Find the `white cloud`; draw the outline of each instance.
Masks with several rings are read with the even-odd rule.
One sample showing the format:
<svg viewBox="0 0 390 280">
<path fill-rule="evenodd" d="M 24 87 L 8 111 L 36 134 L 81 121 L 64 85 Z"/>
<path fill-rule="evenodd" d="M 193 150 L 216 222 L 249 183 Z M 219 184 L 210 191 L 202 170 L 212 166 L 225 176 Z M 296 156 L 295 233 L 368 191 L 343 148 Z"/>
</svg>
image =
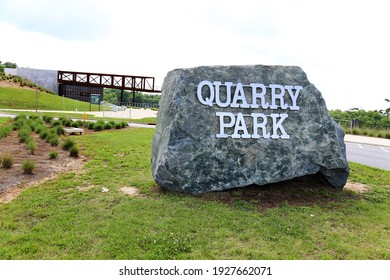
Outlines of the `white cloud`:
<svg viewBox="0 0 390 280">
<path fill-rule="evenodd" d="M 97 40 L 106 36 L 111 30 L 110 22 L 108 16 L 100 6 L 95 5 L 93 0 L 68 0 L 64 1 L 48 0 L 2 0 L 0 3 L 0 19 L 15 25 L 22 30 L 43 33 L 58 38 L 66 40 Z"/>
</svg>

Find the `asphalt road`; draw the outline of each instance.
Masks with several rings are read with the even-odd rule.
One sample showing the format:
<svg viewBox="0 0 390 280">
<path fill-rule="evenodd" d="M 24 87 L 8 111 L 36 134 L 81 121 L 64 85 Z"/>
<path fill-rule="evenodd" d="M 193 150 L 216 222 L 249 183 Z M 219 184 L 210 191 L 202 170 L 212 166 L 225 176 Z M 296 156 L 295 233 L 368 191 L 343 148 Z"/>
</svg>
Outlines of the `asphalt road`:
<svg viewBox="0 0 390 280">
<path fill-rule="evenodd" d="M 350 161 L 360 163 L 366 165 L 383 169 L 390 170 L 390 147 L 382 146 L 377 146 L 365 144 L 354 143 L 346 142 L 347 160 Z"/>
</svg>

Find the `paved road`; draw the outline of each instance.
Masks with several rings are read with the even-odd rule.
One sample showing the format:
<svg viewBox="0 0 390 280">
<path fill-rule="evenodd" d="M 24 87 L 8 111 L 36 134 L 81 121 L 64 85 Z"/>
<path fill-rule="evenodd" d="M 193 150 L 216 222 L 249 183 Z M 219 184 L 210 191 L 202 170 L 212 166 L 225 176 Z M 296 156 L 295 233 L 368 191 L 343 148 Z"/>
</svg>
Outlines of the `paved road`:
<svg viewBox="0 0 390 280">
<path fill-rule="evenodd" d="M 350 161 L 360 163 L 366 165 L 383 169 L 390 170 L 390 147 L 384 146 L 377 146 L 365 144 L 355 143 L 346 142 L 347 160 Z"/>
</svg>

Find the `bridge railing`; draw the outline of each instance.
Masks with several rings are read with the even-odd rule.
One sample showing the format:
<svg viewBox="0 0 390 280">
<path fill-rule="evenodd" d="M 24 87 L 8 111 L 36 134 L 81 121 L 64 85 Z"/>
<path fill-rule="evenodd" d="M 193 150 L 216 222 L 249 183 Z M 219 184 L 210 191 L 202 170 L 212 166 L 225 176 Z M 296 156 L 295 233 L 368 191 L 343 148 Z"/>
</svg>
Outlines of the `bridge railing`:
<svg viewBox="0 0 390 280">
<path fill-rule="evenodd" d="M 113 74 L 91 73 L 84 72 L 62 71 L 58 71 L 58 83 L 66 83 L 84 85 L 95 86 L 99 86 L 107 88 L 115 88 L 125 90 L 137 91 L 146 92 L 161 92 L 158 90 L 154 89 L 155 85 L 155 81 L 154 77 L 139 76 L 121 75 Z"/>
</svg>

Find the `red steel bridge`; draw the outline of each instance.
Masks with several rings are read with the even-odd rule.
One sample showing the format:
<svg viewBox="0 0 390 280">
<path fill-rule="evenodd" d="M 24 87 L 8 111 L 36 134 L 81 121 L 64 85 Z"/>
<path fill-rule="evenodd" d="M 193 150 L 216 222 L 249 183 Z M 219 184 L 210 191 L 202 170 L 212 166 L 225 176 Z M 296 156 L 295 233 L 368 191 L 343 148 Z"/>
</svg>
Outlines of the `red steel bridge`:
<svg viewBox="0 0 390 280">
<path fill-rule="evenodd" d="M 161 93 L 161 91 L 155 89 L 155 78 L 153 77 L 138 76 L 122 75 L 113 74 L 91 73 L 84 72 L 62 71 L 58 71 L 58 78 L 57 80 L 59 84 L 67 84 L 89 86 L 105 88 L 112 88 L 121 89 L 121 103 L 123 99 L 123 91 L 128 90 L 133 92 L 133 104 L 135 97 L 135 92 Z"/>
</svg>

